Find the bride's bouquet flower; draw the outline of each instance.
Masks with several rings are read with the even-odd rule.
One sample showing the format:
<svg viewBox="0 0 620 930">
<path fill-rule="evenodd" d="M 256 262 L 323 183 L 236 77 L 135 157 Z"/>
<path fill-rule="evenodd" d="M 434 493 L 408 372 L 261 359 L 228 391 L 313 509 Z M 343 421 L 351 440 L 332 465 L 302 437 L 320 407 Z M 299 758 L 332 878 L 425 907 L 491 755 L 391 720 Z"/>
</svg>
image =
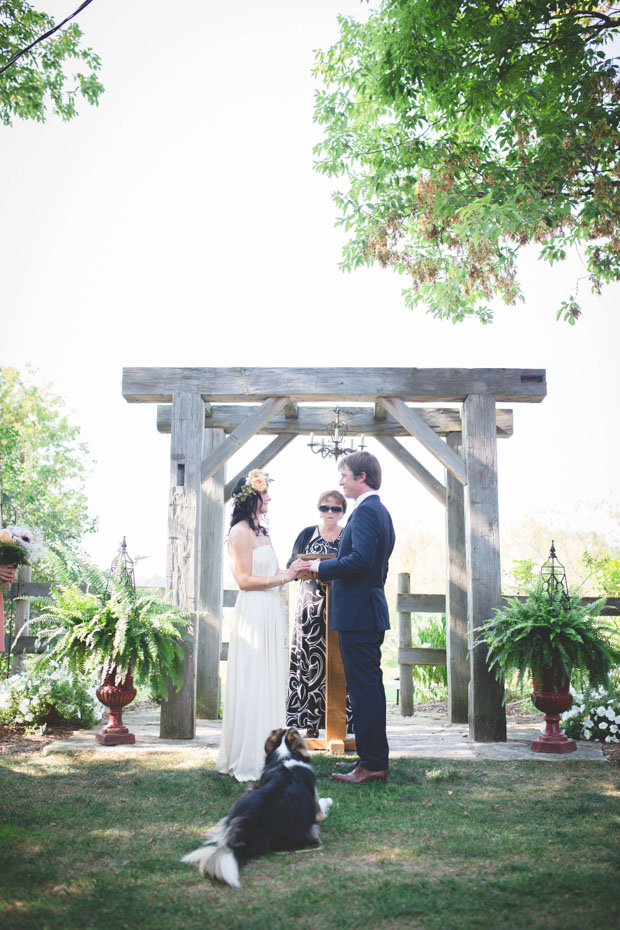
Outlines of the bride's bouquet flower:
<svg viewBox="0 0 620 930">
<path fill-rule="evenodd" d="M 41 534 L 37 529 L 23 526 L 9 525 L 0 531 L 0 564 L 7 565 L 31 565 L 38 561 L 45 555 L 46 550 Z"/>
</svg>

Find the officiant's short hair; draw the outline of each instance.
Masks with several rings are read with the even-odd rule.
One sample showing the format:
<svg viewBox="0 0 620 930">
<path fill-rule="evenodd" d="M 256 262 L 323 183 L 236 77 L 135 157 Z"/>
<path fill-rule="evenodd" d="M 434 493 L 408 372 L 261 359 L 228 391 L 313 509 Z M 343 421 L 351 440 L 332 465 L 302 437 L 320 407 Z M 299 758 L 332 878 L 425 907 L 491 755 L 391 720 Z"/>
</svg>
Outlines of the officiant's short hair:
<svg viewBox="0 0 620 930">
<path fill-rule="evenodd" d="M 343 458 L 339 463 L 339 467 L 346 465 L 353 474 L 357 477 L 362 473 L 366 473 L 366 484 L 374 490 L 378 490 L 381 486 L 382 474 L 380 463 L 374 455 L 365 451 L 359 451 L 350 454 Z"/>
<path fill-rule="evenodd" d="M 322 493 L 319 498 L 318 503 L 319 508 L 323 504 L 330 498 L 336 499 L 341 507 L 343 514 L 346 513 L 347 505 L 345 498 L 339 490 L 329 490 Z"/>
</svg>

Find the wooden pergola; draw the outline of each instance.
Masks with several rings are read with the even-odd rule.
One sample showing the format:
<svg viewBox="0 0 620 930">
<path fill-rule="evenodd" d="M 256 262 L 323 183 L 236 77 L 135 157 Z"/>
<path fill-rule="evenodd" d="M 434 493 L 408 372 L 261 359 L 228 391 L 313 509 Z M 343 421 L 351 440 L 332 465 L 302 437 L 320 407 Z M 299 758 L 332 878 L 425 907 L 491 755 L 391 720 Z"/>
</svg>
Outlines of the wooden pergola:
<svg viewBox="0 0 620 930">
<path fill-rule="evenodd" d="M 193 641 L 185 647 L 185 678 L 181 692 L 171 691 L 162 706 L 160 736 L 187 740 L 194 737 L 196 716 L 216 719 L 219 709 L 218 687 L 221 635 L 224 506 L 238 477 L 252 468 L 263 468 L 298 435 L 324 432 L 333 417 L 331 408 L 307 405 L 336 402 L 350 434 L 363 433 L 379 441 L 446 509 L 446 584 L 447 656 L 450 720 L 469 723 L 470 738 L 483 742 L 507 739 L 502 686 L 487 669 L 485 647 L 472 647 L 476 630 L 501 604 L 497 460 L 497 439 L 513 435 L 512 409 L 497 409 L 497 403 L 537 403 L 546 397 L 546 372 L 540 369 L 274 368 L 124 368 L 122 392 L 128 403 L 157 403 L 157 429 L 171 434 L 168 528 L 167 586 L 173 600 L 193 614 Z M 257 433 L 272 437 L 264 449 L 237 474 L 226 482 L 225 465 L 229 458 Z M 397 438 L 413 436 L 445 467 L 445 483 L 437 480 Z M 415 404 L 459 403 L 461 407 L 411 407 Z"/>
</svg>

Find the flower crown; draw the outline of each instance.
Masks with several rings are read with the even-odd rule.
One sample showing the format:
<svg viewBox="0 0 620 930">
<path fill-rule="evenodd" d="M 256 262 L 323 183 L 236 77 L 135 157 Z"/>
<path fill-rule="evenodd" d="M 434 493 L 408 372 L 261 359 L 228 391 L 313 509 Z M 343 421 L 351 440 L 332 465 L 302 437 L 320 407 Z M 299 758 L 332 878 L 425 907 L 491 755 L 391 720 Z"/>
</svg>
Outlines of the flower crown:
<svg viewBox="0 0 620 930">
<path fill-rule="evenodd" d="M 268 474 L 258 469 L 254 469 L 249 472 L 245 483 L 238 492 L 233 495 L 234 505 L 239 505 L 251 496 L 262 493 L 267 490 L 269 482 L 273 480 L 269 478 Z"/>
</svg>

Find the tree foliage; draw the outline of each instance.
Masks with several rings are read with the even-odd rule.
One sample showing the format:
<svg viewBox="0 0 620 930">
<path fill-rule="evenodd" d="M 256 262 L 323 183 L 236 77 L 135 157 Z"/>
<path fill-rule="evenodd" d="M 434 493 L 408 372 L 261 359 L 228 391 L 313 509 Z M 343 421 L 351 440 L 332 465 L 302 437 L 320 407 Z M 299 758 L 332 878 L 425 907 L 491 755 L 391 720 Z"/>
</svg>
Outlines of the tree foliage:
<svg viewBox="0 0 620 930">
<path fill-rule="evenodd" d="M 569 249 L 581 246 L 590 286 L 597 294 L 605 284 L 620 279 L 620 68 L 605 48 L 620 28 L 620 11 L 603 0 L 382 0 L 365 22 L 340 17 L 340 40 L 328 50 L 317 53 L 315 73 L 323 85 L 316 95 L 315 119 L 324 129 L 323 139 L 315 148 L 318 172 L 345 179 L 345 186 L 333 195 L 340 212 L 339 223 L 352 233 L 341 263 L 345 270 L 376 262 L 408 276 L 405 300 L 410 307 L 423 303 L 437 317 L 459 321 L 472 314 L 487 323 L 492 317 L 490 302 L 498 297 L 510 305 L 522 298 L 515 264 L 520 247 L 538 243 L 541 258 L 552 264 L 565 258 Z M 557 316 L 574 323 L 580 311 L 575 287 L 560 304 Z"/>
<path fill-rule="evenodd" d="M 14 118 L 44 121 L 49 107 L 65 121 L 77 116 L 76 101 L 79 94 L 90 104 L 95 105 L 104 89 L 97 76 L 101 63 L 99 58 L 92 50 L 81 46 L 83 34 L 77 23 L 71 23 L 56 34 L 37 45 L 0 75 L 0 119 L 6 126 L 11 125 Z M 23 0 L 0 1 L 0 66 L 6 64 L 15 53 L 27 46 L 54 26 L 54 20 L 46 13 L 39 11 Z M 70 66 L 70 60 L 75 60 L 75 69 Z"/>
<path fill-rule="evenodd" d="M 64 401 L 53 393 L 48 385 L 38 386 L 32 382 L 32 370 L 28 369 L 22 378 L 16 368 L 5 367 L 0 370 L 0 490 L 10 498 L 11 506 L 3 505 L 3 523 L 13 522 L 13 506 L 16 511 L 16 518 L 20 523 L 40 527 L 47 542 L 79 541 L 84 534 L 94 530 L 95 522 L 89 517 L 84 487 L 86 474 L 91 462 L 88 446 L 79 441 L 80 428 L 70 423 L 65 413 Z"/>
</svg>

